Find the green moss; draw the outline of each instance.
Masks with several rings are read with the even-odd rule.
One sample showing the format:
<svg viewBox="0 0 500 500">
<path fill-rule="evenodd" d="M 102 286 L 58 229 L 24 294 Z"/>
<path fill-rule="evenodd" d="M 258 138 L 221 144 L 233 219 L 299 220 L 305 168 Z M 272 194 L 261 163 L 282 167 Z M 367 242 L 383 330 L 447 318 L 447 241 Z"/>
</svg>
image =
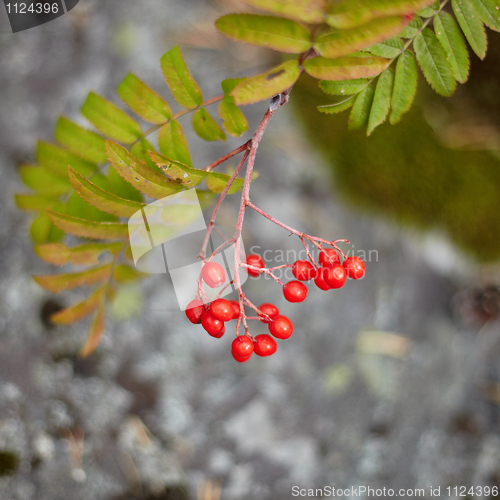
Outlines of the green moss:
<svg viewBox="0 0 500 500">
<path fill-rule="evenodd" d="M 383 214 L 402 224 L 423 228 L 443 228 L 456 244 L 479 261 L 494 261 L 500 259 L 500 162 L 486 151 L 458 151 L 445 148 L 437 142 L 434 132 L 423 117 L 422 104 L 436 98 L 420 84 L 419 99 L 408 114 L 395 127 L 385 123 L 367 138 L 365 131 L 351 132 L 347 130 L 348 112 L 336 116 L 320 114 L 314 106 L 328 102 L 329 98 L 318 89 L 317 81 L 307 77 L 302 79 L 294 88 L 292 101 L 312 143 L 322 151 L 330 163 L 337 188 L 347 199 L 358 207 Z"/>
</svg>

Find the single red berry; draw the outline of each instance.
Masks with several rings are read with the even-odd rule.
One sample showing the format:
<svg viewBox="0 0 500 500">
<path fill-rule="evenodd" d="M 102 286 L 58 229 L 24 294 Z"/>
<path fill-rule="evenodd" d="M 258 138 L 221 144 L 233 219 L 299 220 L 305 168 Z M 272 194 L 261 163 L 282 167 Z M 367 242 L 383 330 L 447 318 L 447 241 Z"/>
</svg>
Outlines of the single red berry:
<svg viewBox="0 0 500 500">
<path fill-rule="evenodd" d="M 264 268 L 265 264 L 263 260 L 259 255 L 255 254 L 251 254 L 246 257 L 246 264 L 249 265 L 259 268 Z M 250 276 L 255 277 L 259 276 L 262 272 L 251 269 L 248 269 L 247 267 L 247 271 Z"/>
<path fill-rule="evenodd" d="M 186 307 L 185 313 L 188 319 L 194 324 L 199 324 L 201 321 L 201 316 L 205 309 L 204 308 L 201 301 L 197 299 L 193 299 Z"/>
<path fill-rule="evenodd" d="M 201 323 L 204 329 L 212 336 L 219 338 L 223 335 L 224 325 L 223 321 L 215 318 L 212 314 L 210 310 L 205 310 L 201 316 Z"/>
<path fill-rule="evenodd" d="M 226 279 L 225 272 L 222 266 L 215 262 L 207 262 L 203 267 L 201 272 L 202 278 L 208 286 L 212 288 L 216 288 L 220 286 L 224 283 Z"/>
<path fill-rule="evenodd" d="M 260 334 L 255 337 L 254 352 L 259 356 L 269 356 L 275 353 L 277 349 L 277 344 L 275 340 L 269 335 L 265 334 Z"/>
<path fill-rule="evenodd" d="M 265 323 L 268 323 L 275 319 L 279 314 L 279 309 L 274 305 L 270 303 L 265 303 L 261 305 L 260 304 L 259 309 L 263 314 L 268 316 L 269 318 L 265 316 L 260 316 L 260 320 Z"/>
<path fill-rule="evenodd" d="M 322 250 L 319 255 L 319 262 L 321 266 L 332 266 L 336 264 L 340 264 L 340 258 L 338 254 L 335 250 L 331 248 L 327 248 L 327 249 Z"/>
<path fill-rule="evenodd" d="M 315 269 L 312 264 L 308 261 L 304 260 L 295 261 L 292 267 L 292 273 L 294 277 L 298 280 L 303 281 L 307 281 L 313 278 L 315 274 Z"/>
<path fill-rule="evenodd" d="M 210 310 L 213 316 L 217 319 L 225 322 L 233 319 L 234 311 L 233 306 L 229 300 L 223 299 L 218 299 L 211 303 Z"/>
<path fill-rule="evenodd" d="M 232 306 L 233 310 L 233 315 L 232 319 L 238 319 L 240 315 L 240 305 L 238 301 L 232 300 L 230 302 Z"/>
<path fill-rule="evenodd" d="M 323 268 L 325 269 L 323 276 L 322 276 L 327 285 L 331 288 L 336 289 L 341 288 L 344 284 L 346 280 L 347 276 L 346 271 L 339 263 L 335 265 L 330 267 Z"/>
<path fill-rule="evenodd" d="M 243 358 L 247 358 L 243 361 L 245 361 L 250 357 L 254 350 L 254 345 L 252 340 L 248 336 L 244 335 L 238 335 L 232 342 L 231 347 L 231 351 L 233 355 L 238 361 L 242 362 L 235 357 Z"/>
<path fill-rule="evenodd" d="M 361 279 L 365 274 L 365 264 L 360 258 L 355 256 L 351 256 L 346 258 L 343 263 L 343 266 L 346 271 L 348 277 L 354 279 Z"/>
<path fill-rule="evenodd" d="M 221 331 L 217 333 L 209 333 L 212 337 L 217 338 L 221 338 L 225 333 L 226 332 L 225 325 L 223 325 L 223 327 Z"/>
<path fill-rule="evenodd" d="M 286 299 L 290 302 L 301 302 L 305 300 L 308 291 L 305 285 L 299 281 L 290 281 L 283 286 L 283 293 Z"/>
<path fill-rule="evenodd" d="M 278 315 L 272 323 L 269 323 L 268 327 L 271 334 L 275 337 L 279 339 L 288 339 L 292 335 L 293 331 L 293 323 L 286 316 Z"/>
<path fill-rule="evenodd" d="M 233 358 L 237 361 L 241 363 L 243 363 L 249 360 L 251 356 L 252 355 L 244 356 L 239 356 L 233 353 L 232 354 Z"/>
<path fill-rule="evenodd" d="M 327 267 L 320 266 L 316 271 L 314 281 L 317 287 L 325 291 L 330 289 L 331 288 L 325 280 L 325 275 L 328 271 Z"/>
</svg>

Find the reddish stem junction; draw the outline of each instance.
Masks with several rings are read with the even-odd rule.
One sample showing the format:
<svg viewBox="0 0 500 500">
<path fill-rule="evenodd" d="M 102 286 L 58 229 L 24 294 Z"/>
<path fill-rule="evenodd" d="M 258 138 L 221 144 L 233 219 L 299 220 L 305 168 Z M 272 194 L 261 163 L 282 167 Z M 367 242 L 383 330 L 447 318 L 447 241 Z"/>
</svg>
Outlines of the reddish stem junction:
<svg viewBox="0 0 500 500">
<path fill-rule="evenodd" d="M 283 283 L 272 271 L 292 266 L 286 265 L 269 268 L 262 268 L 253 266 L 241 261 L 240 248 L 240 240 L 246 209 L 249 208 L 300 239 L 308 257 L 315 268 L 320 267 L 316 263 L 307 246 L 307 241 L 321 251 L 324 244 L 333 247 L 346 259 L 344 252 L 336 244 L 340 242 L 349 243 L 349 240 L 341 239 L 331 241 L 300 232 L 276 219 L 259 208 L 250 201 L 250 186 L 257 150 L 266 129 L 273 115 L 280 107 L 288 102 L 289 90 L 272 98 L 269 108 L 264 115 L 251 139 L 244 144 L 209 165 L 205 170 L 210 171 L 227 160 L 239 154 L 244 153 L 242 158 L 221 195 L 213 211 L 198 258 L 205 263 L 209 262 L 221 251 L 227 246 L 234 243 L 234 280 L 224 286 L 216 297 L 219 298 L 225 289 L 235 283 L 239 295 L 240 315 L 237 322 L 236 335 L 239 336 L 242 323 L 246 335 L 253 339 L 249 332 L 247 320 L 254 320 L 271 319 L 248 299 L 242 290 L 239 268 L 244 268 L 268 275 L 283 287 Z M 235 233 L 231 238 L 227 239 L 213 251 L 207 259 L 206 254 L 208 242 L 215 223 L 220 207 L 233 183 L 246 162 L 246 168 L 244 182 Z M 198 280 L 198 297 L 206 308 L 210 302 L 203 288 L 201 274 Z M 258 314 L 254 317 L 246 316 L 245 306 L 250 307 Z"/>
</svg>

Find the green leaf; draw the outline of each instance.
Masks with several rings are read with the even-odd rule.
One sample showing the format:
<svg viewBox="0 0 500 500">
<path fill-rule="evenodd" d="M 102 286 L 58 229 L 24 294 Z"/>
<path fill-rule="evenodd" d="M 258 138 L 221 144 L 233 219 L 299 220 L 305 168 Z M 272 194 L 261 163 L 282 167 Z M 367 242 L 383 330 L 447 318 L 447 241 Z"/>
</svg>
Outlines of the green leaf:
<svg viewBox="0 0 500 500">
<path fill-rule="evenodd" d="M 119 217 L 130 217 L 136 212 L 145 206 L 145 204 L 123 199 L 100 188 L 70 168 L 68 174 L 71 183 L 75 190 L 89 203 L 95 207 L 107 213 L 115 215 Z"/>
<path fill-rule="evenodd" d="M 54 224 L 65 232 L 78 236 L 96 239 L 106 239 L 110 240 L 119 239 L 126 239 L 128 236 L 128 228 L 127 224 L 112 222 L 95 222 L 67 215 L 49 210 L 47 213 Z"/>
<path fill-rule="evenodd" d="M 372 133 L 374 129 L 385 121 L 389 112 L 391 104 L 391 98 L 393 90 L 394 78 L 394 72 L 391 68 L 387 68 L 380 76 L 378 80 L 369 117 L 367 133 L 368 137 Z"/>
<path fill-rule="evenodd" d="M 481 19 L 487 26 L 496 31 L 500 31 L 500 3 L 496 0 L 470 0 L 473 7 L 479 15 Z"/>
<path fill-rule="evenodd" d="M 389 16 L 402 15 L 411 15 L 423 8 L 431 4 L 434 0 L 345 0 L 333 3 L 327 15 L 326 21 L 330 26 L 340 29 L 348 29 L 358 27 L 369 22 L 373 19 Z"/>
<path fill-rule="evenodd" d="M 158 94 L 133 74 L 129 73 L 116 90 L 120 97 L 136 114 L 149 123 L 160 124 L 165 122 L 172 117 L 171 109 L 166 101 L 161 98 Z"/>
<path fill-rule="evenodd" d="M 108 172 L 108 180 L 110 192 L 120 197 L 128 200 L 132 200 L 137 202 L 142 203 L 143 200 L 143 196 L 139 190 L 138 190 L 128 182 L 119 174 L 115 168 L 111 167 Z"/>
<path fill-rule="evenodd" d="M 167 84 L 175 100 L 183 107 L 191 109 L 201 105 L 203 101 L 202 93 L 199 87 L 191 75 L 184 60 L 178 45 L 164 55 L 161 59 L 161 66 Z"/>
<path fill-rule="evenodd" d="M 487 47 L 487 41 L 484 26 L 479 15 L 475 10 L 471 3 L 467 0 L 452 0 L 452 9 L 465 36 L 471 47 L 478 57 L 482 60 L 485 56 Z"/>
<path fill-rule="evenodd" d="M 97 265 L 99 262 L 99 257 L 103 252 L 108 251 L 117 256 L 123 247 L 123 243 L 118 242 L 116 243 L 87 243 L 71 248 L 62 243 L 51 243 L 36 245 L 34 248 L 35 253 L 44 261 L 54 265 L 61 266 L 70 264 L 79 265 Z"/>
<path fill-rule="evenodd" d="M 104 302 L 106 287 L 107 286 L 103 285 L 98 288 L 88 297 L 83 301 L 73 305 L 54 314 L 50 318 L 52 322 L 59 324 L 72 324 L 86 317 L 99 307 Z"/>
<path fill-rule="evenodd" d="M 84 358 L 88 356 L 93 353 L 99 344 L 103 333 L 105 328 L 105 318 L 106 314 L 105 305 L 104 299 L 102 299 L 98 306 L 97 312 L 92 321 L 85 343 L 82 347 L 79 353 L 80 357 Z"/>
<path fill-rule="evenodd" d="M 51 198 L 46 196 L 40 195 L 15 194 L 15 201 L 18 208 L 22 210 L 45 211 L 45 209 L 53 207 L 59 203 L 59 200 L 56 198 Z"/>
<path fill-rule="evenodd" d="M 34 166 L 21 166 L 19 169 L 21 178 L 25 185 L 47 196 L 60 196 L 71 191 L 71 185 L 67 179 L 67 178 L 64 179 L 49 172 L 43 168 Z"/>
<path fill-rule="evenodd" d="M 299 66 L 297 60 L 290 60 L 262 74 L 247 79 L 235 87 L 231 93 L 236 105 L 243 105 L 255 103 L 264 100 L 269 99 L 293 86 L 300 74 Z"/>
<path fill-rule="evenodd" d="M 466 45 L 460 29 L 451 15 L 445 12 L 440 12 L 434 19 L 434 26 L 436 35 L 444 50 L 450 63 L 457 81 L 464 83 L 467 79 L 469 71 L 469 57 Z"/>
<path fill-rule="evenodd" d="M 375 45 L 366 50 L 374 55 L 390 59 L 398 57 L 404 47 L 404 43 L 401 38 L 397 37 L 393 37 Z"/>
<path fill-rule="evenodd" d="M 412 39 L 418 34 L 420 30 L 423 26 L 423 23 L 421 18 L 417 16 L 415 16 L 409 24 L 399 35 L 401 38 Z"/>
<path fill-rule="evenodd" d="M 214 119 L 210 115 L 205 108 L 201 108 L 195 112 L 193 116 L 193 121 L 192 125 L 194 130 L 199 137 L 207 141 L 226 140 L 226 135 Z"/>
<path fill-rule="evenodd" d="M 85 176 L 93 174 L 98 169 L 95 163 L 88 162 L 74 155 L 67 150 L 52 144 L 41 141 L 38 141 L 37 146 L 36 157 L 39 164 L 52 173 L 66 179 L 68 165 L 81 174 Z"/>
<path fill-rule="evenodd" d="M 82 107 L 81 112 L 98 130 L 115 140 L 127 144 L 134 142 L 143 135 L 138 123 L 116 106 L 95 93 L 91 92 Z"/>
<path fill-rule="evenodd" d="M 363 128 L 367 124 L 373 100 L 374 92 L 373 86 L 369 85 L 357 96 L 350 114 L 348 125 L 349 129 L 352 130 Z"/>
<path fill-rule="evenodd" d="M 143 139 L 133 146 L 130 150 L 131 154 L 133 155 L 138 159 L 147 164 L 149 168 L 159 173 L 163 173 L 161 171 L 152 161 L 149 154 L 149 151 L 155 151 L 154 147 L 147 139 Z"/>
<path fill-rule="evenodd" d="M 120 145 L 109 140 L 106 144 L 106 148 L 109 160 L 114 169 L 119 173 L 121 177 L 134 186 L 143 193 L 154 198 L 159 199 L 176 193 L 182 190 L 182 186 L 175 182 L 167 180 L 164 175 L 152 170 L 144 163 L 140 161 Z"/>
<path fill-rule="evenodd" d="M 219 116 L 223 121 L 223 125 L 228 134 L 235 137 L 239 137 L 248 130 L 248 123 L 244 115 L 236 105 L 223 100 L 219 105 L 218 110 Z"/>
<path fill-rule="evenodd" d="M 68 148 L 73 153 L 87 161 L 97 164 L 107 162 L 104 146 L 105 141 L 103 137 L 95 133 L 85 129 L 75 124 L 64 117 L 60 117 L 57 123 L 55 131 L 55 136 L 56 140 Z"/>
<path fill-rule="evenodd" d="M 440 1 L 438 0 L 434 0 L 430 6 L 423 9 L 417 12 L 417 15 L 425 18 L 429 18 L 432 17 L 439 11 L 440 7 Z"/>
<path fill-rule="evenodd" d="M 213 201 L 216 196 L 216 194 L 210 191 L 197 189 L 196 191 L 200 204 L 201 208 L 204 209 L 211 205 Z"/>
<path fill-rule="evenodd" d="M 312 45 L 310 32 L 300 24 L 292 20 L 271 16 L 263 16 L 251 14 L 229 14 L 218 19 L 215 24 L 218 30 L 229 37 L 239 41 L 287 53 L 299 54 L 308 50 Z"/>
<path fill-rule="evenodd" d="M 325 92 L 332 95 L 349 95 L 356 94 L 363 90 L 371 80 L 363 78 L 361 79 L 348 80 L 332 81 L 327 81 L 327 80 L 319 82 L 319 87 Z"/>
<path fill-rule="evenodd" d="M 349 55 L 359 50 L 369 47 L 386 39 L 394 36 L 401 32 L 409 23 L 410 19 L 400 16 L 391 16 L 371 21 L 361 27 L 338 31 L 318 37 L 314 43 L 314 48 L 320 56 L 331 59 Z"/>
<path fill-rule="evenodd" d="M 352 107 L 355 101 L 357 96 L 353 95 L 344 101 L 328 105 L 318 106 L 317 109 L 321 112 L 327 114 L 337 114 L 348 109 Z"/>
<path fill-rule="evenodd" d="M 317 24 L 322 24 L 326 10 L 326 0 L 241 0 L 245 3 L 269 12 L 285 17 L 306 23 Z"/>
<path fill-rule="evenodd" d="M 112 262 L 104 265 L 96 267 L 75 273 L 67 273 L 51 275 L 43 275 L 33 276 L 34 281 L 36 282 L 45 289 L 53 293 L 59 293 L 63 291 L 86 285 L 88 286 L 108 279 L 108 278 L 113 268 Z"/>
<path fill-rule="evenodd" d="M 336 59 L 328 59 L 320 57 L 311 58 L 306 60 L 303 65 L 306 72 L 311 76 L 318 79 L 327 80 L 333 80 L 337 81 L 364 78 L 376 76 L 382 72 L 391 63 L 388 60 L 374 56 L 372 57 L 344 57 Z"/>
<path fill-rule="evenodd" d="M 206 180 L 207 188 L 211 191 L 215 193 L 219 194 L 223 192 L 231 176 L 224 174 L 216 172 L 211 172 L 208 176 Z M 231 186 L 228 191 L 228 194 L 232 194 L 237 192 L 242 189 L 244 184 L 244 180 L 240 178 L 235 178 Z"/>
<path fill-rule="evenodd" d="M 391 104 L 392 108 L 390 116 L 390 123 L 394 124 L 401 120 L 402 115 L 408 111 L 414 98 L 416 91 L 418 78 L 416 61 L 411 51 L 405 50 L 398 59 L 396 67 L 394 85 Z"/>
<path fill-rule="evenodd" d="M 189 166 L 192 166 L 192 163 L 189 151 L 189 147 L 183 130 L 180 124 L 176 120 L 172 120 L 161 127 L 158 138 L 159 144 L 159 148 L 162 154 L 174 160 L 176 160 Z"/>
<path fill-rule="evenodd" d="M 234 101 L 230 94 L 235 87 L 247 79 L 246 77 L 241 77 L 243 78 L 238 78 L 226 79 L 221 82 L 221 87 L 224 93 L 224 99 L 228 102 L 234 103 Z"/>
<path fill-rule="evenodd" d="M 205 180 L 208 174 L 206 171 L 193 168 L 182 163 L 153 152 L 149 153 L 154 163 L 170 178 L 179 182 L 182 186 L 191 187 L 196 186 Z"/>
<path fill-rule="evenodd" d="M 441 45 L 432 31 L 428 29 L 424 29 L 415 39 L 414 43 L 414 47 L 418 63 L 426 79 L 433 89 L 439 94 L 445 96 L 451 96 L 456 87 L 456 84 L 452 68 Z"/>
</svg>

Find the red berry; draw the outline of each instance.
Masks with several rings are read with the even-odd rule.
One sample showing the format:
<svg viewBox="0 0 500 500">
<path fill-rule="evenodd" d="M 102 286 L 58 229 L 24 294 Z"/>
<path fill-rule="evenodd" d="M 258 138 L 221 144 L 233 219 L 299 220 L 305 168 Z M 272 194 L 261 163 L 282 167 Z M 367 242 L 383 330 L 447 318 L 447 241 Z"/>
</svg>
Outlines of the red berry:
<svg viewBox="0 0 500 500">
<path fill-rule="evenodd" d="M 232 306 L 233 310 L 233 315 L 232 319 L 238 319 L 240 315 L 240 305 L 238 301 L 232 300 L 230 302 Z"/>
<path fill-rule="evenodd" d="M 308 291 L 305 285 L 299 281 L 290 281 L 283 286 L 283 293 L 286 299 L 290 302 L 301 302 L 305 300 Z"/>
<path fill-rule="evenodd" d="M 244 335 L 238 335 L 232 342 L 231 347 L 231 351 L 233 355 L 237 361 L 243 362 L 247 360 L 251 355 L 254 350 L 254 345 L 252 340 L 248 336 Z M 242 360 L 236 358 L 247 358 Z"/>
<path fill-rule="evenodd" d="M 275 319 L 275 317 L 279 315 L 279 309 L 274 305 L 270 303 L 265 303 L 259 306 L 259 310 L 265 315 L 266 315 L 270 318 L 269 320 L 266 316 L 262 316 L 261 315 L 260 320 L 265 323 L 268 323 Z"/>
<path fill-rule="evenodd" d="M 186 308 L 185 313 L 188 319 L 194 324 L 199 324 L 201 321 L 201 316 L 205 309 L 204 308 L 200 300 L 194 299 L 188 304 Z"/>
<path fill-rule="evenodd" d="M 328 267 L 321 267 L 317 268 L 315 276 L 314 281 L 317 287 L 325 291 L 330 289 L 331 288 L 329 284 L 325 281 L 325 275 L 328 271 Z"/>
<path fill-rule="evenodd" d="M 232 354 L 233 358 L 237 361 L 241 363 L 243 363 L 249 360 L 251 356 L 252 355 L 244 356 L 239 356 L 233 353 Z"/>
<path fill-rule="evenodd" d="M 343 263 L 343 266 L 346 271 L 348 277 L 354 279 L 360 279 L 364 277 L 365 271 L 365 265 L 363 261 L 358 257 L 352 256 L 345 259 Z"/>
<path fill-rule="evenodd" d="M 331 267 L 326 267 L 323 276 L 322 276 L 324 280 L 329 287 L 334 289 L 341 288 L 344 284 L 346 280 L 347 275 L 344 267 L 339 264 L 337 264 Z"/>
<path fill-rule="evenodd" d="M 298 280 L 303 281 L 307 281 L 313 278 L 315 274 L 315 270 L 313 266 L 309 261 L 303 260 L 299 260 L 294 262 L 292 269 L 293 276 Z"/>
<path fill-rule="evenodd" d="M 271 355 L 275 353 L 277 349 L 277 344 L 275 340 L 270 336 L 266 334 L 260 334 L 255 337 L 254 353 L 262 357 Z"/>
<path fill-rule="evenodd" d="M 229 300 L 223 299 L 218 299 L 211 303 L 210 310 L 212 315 L 217 319 L 225 322 L 229 321 L 233 319 L 234 311 L 233 306 Z"/>
<path fill-rule="evenodd" d="M 207 310 L 202 313 L 201 318 L 201 323 L 204 329 L 212 336 L 219 338 L 223 335 L 224 331 L 224 325 L 223 321 L 215 318 L 212 314 L 210 310 Z"/>
<path fill-rule="evenodd" d="M 202 278 L 208 286 L 212 288 L 216 288 L 220 286 L 224 283 L 226 279 L 225 272 L 222 266 L 215 262 L 209 262 L 204 265 L 201 272 Z"/>
<path fill-rule="evenodd" d="M 249 265 L 259 268 L 264 268 L 265 264 L 263 260 L 259 255 L 255 254 L 251 254 L 246 257 L 246 264 Z M 247 271 L 250 276 L 255 277 L 259 276 L 262 272 L 251 269 L 248 269 L 247 267 Z"/>
<path fill-rule="evenodd" d="M 271 324 L 270 322 L 268 327 L 271 334 L 275 337 L 281 339 L 288 339 L 292 335 L 293 331 L 293 323 L 286 316 L 279 315 L 275 319 Z"/>
<path fill-rule="evenodd" d="M 320 265 L 325 266 L 331 266 L 336 264 L 340 264 L 340 258 L 338 254 L 335 250 L 331 248 L 327 248 L 327 249 L 322 250 L 319 255 L 319 261 Z"/>
</svg>

